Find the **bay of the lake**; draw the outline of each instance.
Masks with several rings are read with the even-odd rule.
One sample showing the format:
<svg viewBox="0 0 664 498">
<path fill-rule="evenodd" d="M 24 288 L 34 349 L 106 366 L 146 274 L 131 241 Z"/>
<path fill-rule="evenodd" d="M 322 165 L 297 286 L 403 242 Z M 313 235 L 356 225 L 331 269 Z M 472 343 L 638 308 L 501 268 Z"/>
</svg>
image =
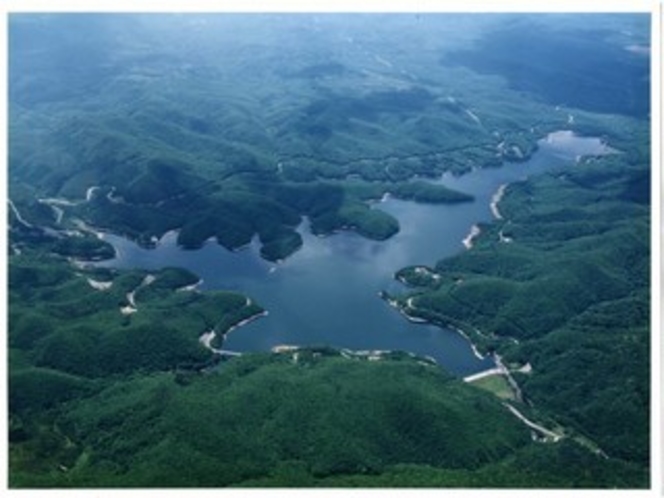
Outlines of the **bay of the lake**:
<svg viewBox="0 0 664 498">
<path fill-rule="evenodd" d="M 106 267 L 156 269 L 172 266 L 187 268 L 203 278 L 201 289 L 226 289 L 243 293 L 267 310 L 268 315 L 232 331 L 224 342 L 224 349 L 239 351 L 267 351 L 278 345 L 325 345 L 356 350 L 402 350 L 433 358 L 444 368 L 455 375 L 464 376 L 493 367 L 492 358 L 477 358 L 468 340 L 455 331 L 426 324 L 411 323 L 377 295 L 382 290 L 394 293 L 407 291 L 392 277 L 398 269 L 411 265 L 434 265 L 438 260 L 466 250 L 462 242 L 474 224 L 491 220 L 494 216 L 490 208 L 492 197 L 501 186 L 537 174 L 563 167 L 583 167 L 574 163 L 578 155 L 603 154 L 611 151 L 596 138 L 580 137 L 567 132 L 556 132 L 539 141 L 539 149 L 528 161 L 506 164 L 500 168 L 477 170 L 459 177 L 444 175 L 439 182 L 451 188 L 475 196 L 474 202 L 451 205 L 429 205 L 389 198 L 373 206 L 388 212 L 399 220 L 401 231 L 389 240 L 380 242 L 368 240 L 352 232 L 343 232 L 324 237 L 311 235 L 306 219 L 299 229 L 304 241 L 302 248 L 282 263 L 274 264 L 260 258 L 257 241 L 241 251 L 229 251 L 210 240 L 199 250 L 185 250 L 176 245 L 176 233 L 167 233 L 153 249 L 146 249 L 125 238 L 105 233 L 104 238 L 116 248 L 116 258 L 99 264 Z"/>
</svg>

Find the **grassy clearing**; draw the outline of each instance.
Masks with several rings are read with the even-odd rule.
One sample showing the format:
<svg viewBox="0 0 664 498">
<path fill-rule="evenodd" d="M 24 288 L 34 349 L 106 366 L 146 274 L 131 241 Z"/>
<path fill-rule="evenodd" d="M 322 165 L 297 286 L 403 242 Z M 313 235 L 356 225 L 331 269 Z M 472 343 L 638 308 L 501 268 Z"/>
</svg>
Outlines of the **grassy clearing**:
<svg viewBox="0 0 664 498">
<path fill-rule="evenodd" d="M 508 382 L 504 376 L 498 374 L 481 378 L 476 380 L 471 383 L 474 386 L 492 393 L 493 394 L 502 399 L 509 400 L 517 400 Z"/>
</svg>

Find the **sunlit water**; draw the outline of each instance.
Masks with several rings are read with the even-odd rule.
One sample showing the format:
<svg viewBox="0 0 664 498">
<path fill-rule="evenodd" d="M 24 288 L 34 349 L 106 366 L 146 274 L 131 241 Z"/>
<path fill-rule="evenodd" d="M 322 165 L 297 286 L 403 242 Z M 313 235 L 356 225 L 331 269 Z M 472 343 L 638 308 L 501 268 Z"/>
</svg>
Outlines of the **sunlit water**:
<svg viewBox="0 0 664 498">
<path fill-rule="evenodd" d="M 461 177 L 446 175 L 439 181 L 448 187 L 475 195 L 475 202 L 455 205 L 429 205 L 389 199 L 375 206 L 392 214 L 400 221 L 401 231 L 385 242 L 370 241 L 355 234 L 344 232 L 321 238 L 310 234 L 306 220 L 299 229 L 304 241 L 303 248 L 280 264 L 269 263 L 259 257 L 257 242 L 242 251 L 232 252 L 209 240 L 200 250 L 185 250 L 177 246 L 175 233 L 168 233 L 154 249 L 144 249 L 124 238 L 109 234 L 104 236 L 117 250 L 117 258 L 101 264 L 108 267 L 156 269 L 171 266 L 185 267 L 203 278 L 202 289 L 223 289 L 239 291 L 253 299 L 269 312 L 267 316 L 234 330 L 225 341 L 224 348 L 237 351 L 266 351 L 277 345 L 327 345 L 358 350 L 402 350 L 432 357 L 447 370 L 456 375 L 465 376 L 494 366 L 491 358 L 477 358 L 467 340 L 456 332 L 430 325 L 411 323 L 377 296 L 380 291 L 399 292 L 405 289 L 392 278 L 395 272 L 404 266 L 420 264 L 433 266 L 437 260 L 465 250 L 462 241 L 474 223 L 492 220 L 491 199 L 501 185 L 566 165 L 572 165 L 579 154 L 602 154 L 610 152 L 597 138 L 581 138 L 566 132 L 558 132 L 539 142 L 539 151 L 527 162 L 506 164 L 503 168 L 475 171 Z"/>
</svg>

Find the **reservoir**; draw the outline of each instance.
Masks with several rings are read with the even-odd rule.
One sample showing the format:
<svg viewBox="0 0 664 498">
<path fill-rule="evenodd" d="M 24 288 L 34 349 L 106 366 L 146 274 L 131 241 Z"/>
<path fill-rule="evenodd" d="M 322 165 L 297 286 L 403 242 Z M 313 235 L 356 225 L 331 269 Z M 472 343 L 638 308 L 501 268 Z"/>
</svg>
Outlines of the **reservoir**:
<svg viewBox="0 0 664 498">
<path fill-rule="evenodd" d="M 466 250 L 462 242 L 475 223 L 490 221 L 494 216 L 489 204 L 501 186 L 529 176 L 563 167 L 583 167 L 574 163 L 577 156 L 606 154 L 613 151 L 596 138 L 579 137 L 569 132 L 556 132 L 539 141 L 539 149 L 529 161 L 506 164 L 502 168 L 477 170 L 460 177 L 445 175 L 438 181 L 451 188 L 475 196 L 474 202 L 451 205 L 428 205 L 388 198 L 373 207 L 387 211 L 400 221 L 400 232 L 385 242 L 370 241 L 350 231 L 323 237 L 311 235 L 306 219 L 299 228 L 304 246 L 284 262 L 277 264 L 260 259 L 257 241 L 241 251 L 230 252 L 210 239 L 200 250 L 185 250 L 177 246 L 175 233 L 167 233 L 154 249 L 145 249 L 120 236 L 104 233 L 104 238 L 116 248 L 116 258 L 99 264 L 106 267 L 156 269 L 171 266 L 188 268 L 203 279 L 200 289 L 221 289 L 241 292 L 268 310 L 268 315 L 236 329 L 228 335 L 223 348 L 236 351 L 268 351 L 276 345 L 324 345 L 355 350 L 401 350 L 432 357 L 444 368 L 455 375 L 465 376 L 493 367 L 493 359 L 476 357 L 469 341 L 456 332 L 430 325 L 411 323 L 378 296 L 381 289 L 396 294 L 407 290 L 392 278 L 397 270 L 410 265 L 435 265 L 436 261 Z"/>
</svg>

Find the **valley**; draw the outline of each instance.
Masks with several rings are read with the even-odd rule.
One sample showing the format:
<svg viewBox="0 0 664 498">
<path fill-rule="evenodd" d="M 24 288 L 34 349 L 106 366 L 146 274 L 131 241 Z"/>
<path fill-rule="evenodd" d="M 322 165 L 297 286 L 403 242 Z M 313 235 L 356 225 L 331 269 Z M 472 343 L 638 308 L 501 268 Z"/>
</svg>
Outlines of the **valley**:
<svg viewBox="0 0 664 498">
<path fill-rule="evenodd" d="M 409 487 L 648 488 L 650 483 L 651 165 L 647 50 L 649 36 L 648 15 L 430 14 L 321 15 L 11 14 L 9 25 L 8 297 L 9 483 L 11 488 L 236 487 Z M 178 32 L 178 44 L 162 43 Z"/>
</svg>

